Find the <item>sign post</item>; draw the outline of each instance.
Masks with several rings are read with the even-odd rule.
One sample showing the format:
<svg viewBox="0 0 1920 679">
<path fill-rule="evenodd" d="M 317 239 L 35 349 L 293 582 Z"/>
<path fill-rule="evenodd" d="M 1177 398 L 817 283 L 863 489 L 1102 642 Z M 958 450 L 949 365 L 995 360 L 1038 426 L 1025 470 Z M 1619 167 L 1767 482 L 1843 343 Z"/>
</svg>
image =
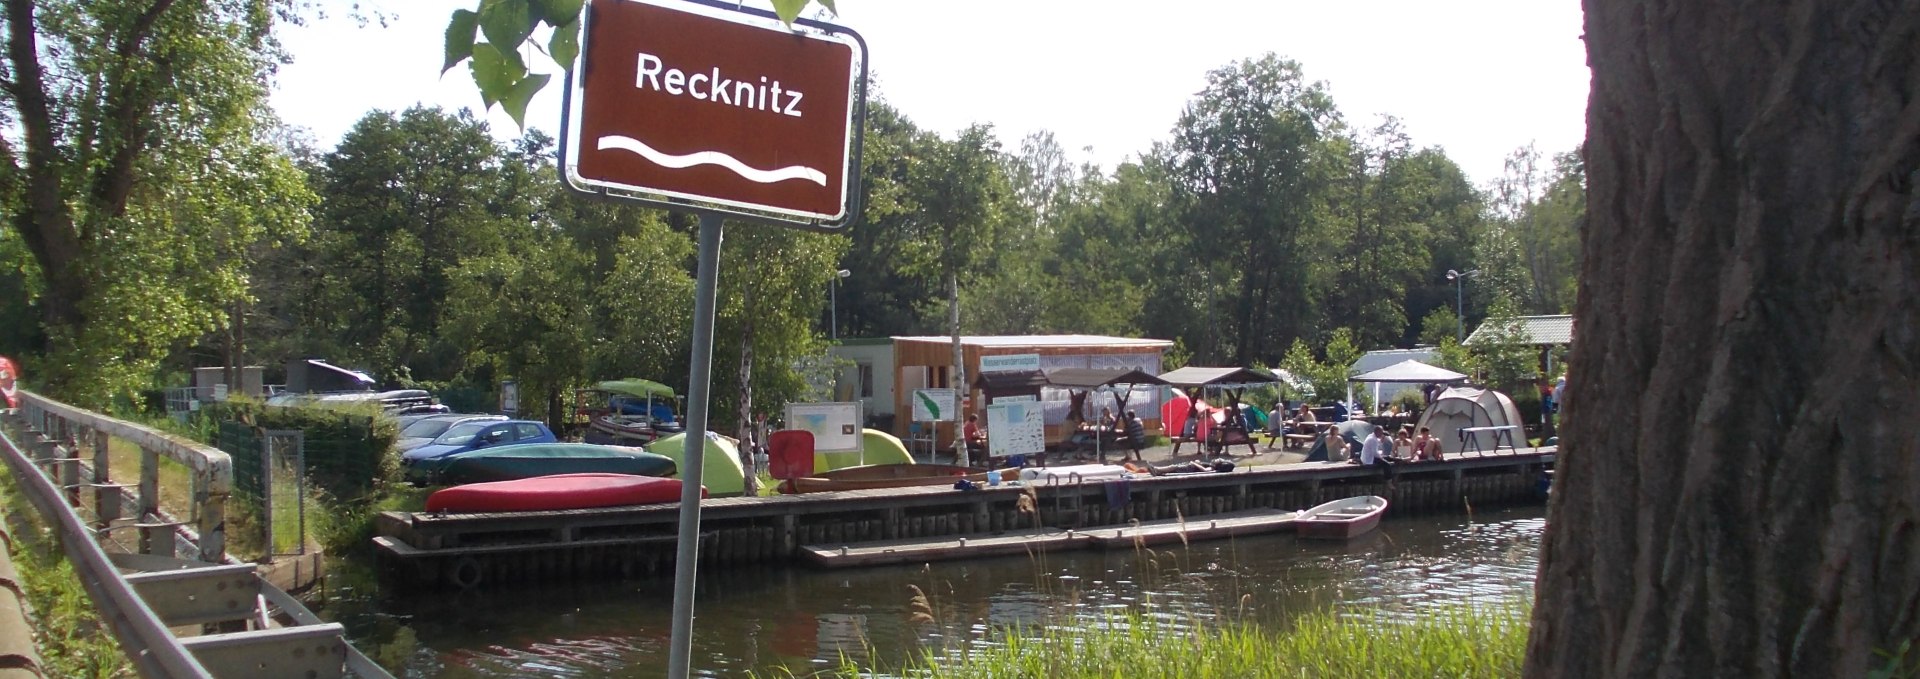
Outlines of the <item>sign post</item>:
<svg viewBox="0 0 1920 679">
<path fill-rule="evenodd" d="M 771 13 L 714 0 L 590 0 L 584 17 L 582 54 L 564 100 L 559 169 L 563 184 L 575 192 L 699 215 L 699 234 L 687 414 L 687 446 L 682 481 L 668 676 L 677 679 L 689 676 L 704 453 L 708 432 L 713 334 L 719 259 L 725 219 L 819 231 L 839 231 L 858 218 L 859 147 L 867 62 L 864 41 L 845 27 L 807 20 L 784 23 Z"/>
</svg>

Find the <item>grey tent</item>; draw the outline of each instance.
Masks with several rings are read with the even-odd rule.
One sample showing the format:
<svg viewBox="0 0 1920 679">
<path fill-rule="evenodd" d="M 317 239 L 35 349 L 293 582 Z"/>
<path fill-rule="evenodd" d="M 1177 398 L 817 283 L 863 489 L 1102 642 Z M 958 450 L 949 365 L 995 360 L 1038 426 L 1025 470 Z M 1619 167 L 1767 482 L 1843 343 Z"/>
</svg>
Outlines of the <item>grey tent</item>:
<svg viewBox="0 0 1920 679">
<path fill-rule="evenodd" d="M 1437 438 L 1444 453 L 1451 455 L 1462 453 L 1463 445 L 1458 430 L 1471 427 L 1522 425 L 1521 416 L 1510 398 L 1496 391 L 1466 387 L 1456 387 L 1445 390 L 1423 413 L 1419 426 L 1430 430 L 1431 435 Z"/>
</svg>

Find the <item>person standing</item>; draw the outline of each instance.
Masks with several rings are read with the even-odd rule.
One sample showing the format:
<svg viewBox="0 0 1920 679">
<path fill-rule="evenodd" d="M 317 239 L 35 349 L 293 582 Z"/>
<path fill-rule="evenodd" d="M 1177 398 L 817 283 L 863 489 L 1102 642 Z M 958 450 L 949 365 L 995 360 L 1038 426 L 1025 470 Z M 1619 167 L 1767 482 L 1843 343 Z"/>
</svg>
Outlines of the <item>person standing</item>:
<svg viewBox="0 0 1920 679">
<path fill-rule="evenodd" d="M 1144 446 L 1145 438 L 1144 423 L 1134 410 L 1129 409 L 1126 413 L 1125 420 L 1125 432 L 1133 459 L 1144 461 L 1142 450 Z"/>
</svg>

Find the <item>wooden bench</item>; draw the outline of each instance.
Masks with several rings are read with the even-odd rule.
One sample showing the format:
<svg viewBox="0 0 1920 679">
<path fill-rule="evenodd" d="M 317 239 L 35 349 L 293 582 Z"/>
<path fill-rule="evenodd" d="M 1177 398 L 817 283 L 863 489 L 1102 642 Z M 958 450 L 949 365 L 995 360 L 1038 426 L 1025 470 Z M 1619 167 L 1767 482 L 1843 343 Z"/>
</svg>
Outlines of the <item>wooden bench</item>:
<svg viewBox="0 0 1920 679">
<path fill-rule="evenodd" d="M 1312 434 L 1287 434 L 1284 436 L 1285 442 L 1285 447 L 1291 449 L 1297 449 L 1304 448 L 1320 437 L 1320 435 Z"/>
<path fill-rule="evenodd" d="M 1471 450 L 1477 454 L 1481 453 L 1480 447 L 1477 436 L 1481 433 L 1492 433 L 1492 443 L 1491 452 L 1497 453 L 1503 441 L 1508 448 L 1517 452 L 1517 447 L 1512 436 L 1513 432 L 1521 428 L 1517 425 L 1502 425 L 1498 426 L 1470 427 L 1458 429 L 1463 454 L 1471 445 Z"/>
</svg>

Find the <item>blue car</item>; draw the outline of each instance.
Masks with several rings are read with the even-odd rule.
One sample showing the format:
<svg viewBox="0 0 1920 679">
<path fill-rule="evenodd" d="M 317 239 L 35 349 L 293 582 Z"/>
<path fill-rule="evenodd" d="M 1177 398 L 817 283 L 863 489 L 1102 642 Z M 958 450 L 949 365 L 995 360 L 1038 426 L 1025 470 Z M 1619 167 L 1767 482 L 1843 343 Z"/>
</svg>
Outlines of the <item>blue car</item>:
<svg viewBox="0 0 1920 679">
<path fill-rule="evenodd" d="M 543 422 L 523 420 L 463 421 L 451 427 L 430 443 L 404 452 L 401 460 L 406 479 L 417 484 L 426 483 L 443 458 L 465 452 L 508 445 L 558 442 L 557 438 Z"/>
</svg>

